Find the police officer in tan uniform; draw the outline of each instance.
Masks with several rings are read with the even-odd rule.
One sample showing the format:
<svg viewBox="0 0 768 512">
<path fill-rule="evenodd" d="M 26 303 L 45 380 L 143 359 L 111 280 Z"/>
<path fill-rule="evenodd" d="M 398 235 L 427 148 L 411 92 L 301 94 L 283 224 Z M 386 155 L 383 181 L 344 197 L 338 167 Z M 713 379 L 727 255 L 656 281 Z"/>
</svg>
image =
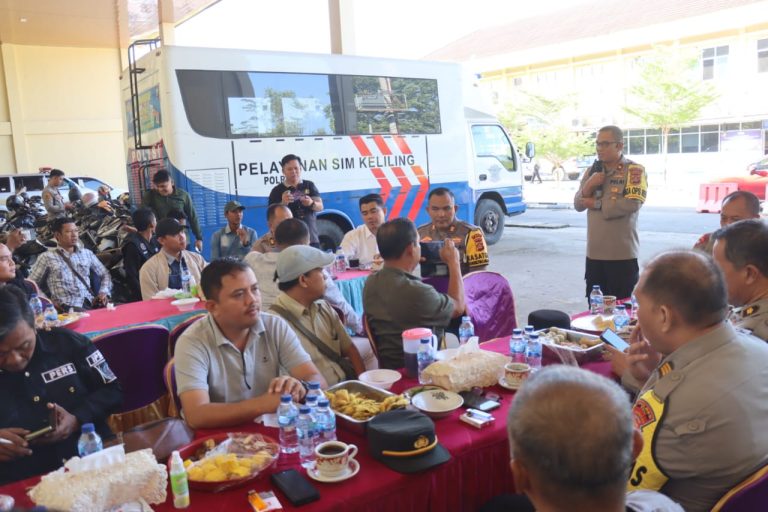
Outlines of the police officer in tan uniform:
<svg viewBox="0 0 768 512">
<path fill-rule="evenodd" d="M 586 292 L 587 298 L 593 285 L 599 285 L 604 294 L 625 298 L 630 296 L 638 278 L 639 268 L 637 259 L 639 242 L 637 223 L 639 211 L 647 197 L 647 181 L 644 167 L 626 158 L 623 154 L 623 134 L 620 128 L 613 126 L 605 126 L 598 131 L 596 145 L 598 159 L 584 176 L 574 199 L 574 208 L 579 212 L 587 210 L 587 249 L 585 270 Z"/>
<path fill-rule="evenodd" d="M 768 463 L 768 402 L 765 398 L 768 388 L 768 345 L 753 337 L 734 328 L 726 319 L 728 309 L 725 279 L 711 259 L 697 251 L 671 251 L 658 256 L 646 264 L 635 291 L 638 304 L 638 326 L 632 334 L 628 358 L 630 375 L 642 385 L 634 405 L 635 426 L 644 438 L 644 445 L 634 463 L 628 485 L 629 490 L 656 490 L 675 500 L 688 512 L 708 512 L 722 496 L 736 485 Z"/>
<path fill-rule="evenodd" d="M 713 234 L 714 245 L 713 250 L 713 257 L 723 271 L 727 285 L 729 302 L 734 308 L 731 313 L 730 320 L 737 327 L 746 331 L 763 340 L 768 341 L 768 258 L 768 226 L 760 220 L 743 220 L 724 227 Z"/>
<path fill-rule="evenodd" d="M 733 223 L 743 220 L 760 218 L 760 200 L 753 193 L 739 190 L 731 193 L 722 199 L 720 217 L 720 227 L 723 228 Z M 694 245 L 694 249 L 703 251 L 707 254 L 712 254 L 714 243 L 713 232 L 702 235 Z"/>
<path fill-rule="evenodd" d="M 267 220 L 269 231 L 256 240 L 251 251 L 262 253 L 266 253 L 274 251 L 277 245 L 274 236 L 275 228 L 284 220 L 293 217 L 291 210 L 286 206 L 280 203 L 273 203 L 267 209 Z"/>
<path fill-rule="evenodd" d="M 420 242 L 437 242 L 450 238 L 459 251 L 462 276 L 473 271 L 485 270 L 489 262 L 487 247 L 481 228 L 459 220 L 455 216 L 458 209 L 453 193 L 448 188 L 440 187 L 431 191 L 428 197 L 427 211 L 432 222 L 418 227 Z"/>
</svg>

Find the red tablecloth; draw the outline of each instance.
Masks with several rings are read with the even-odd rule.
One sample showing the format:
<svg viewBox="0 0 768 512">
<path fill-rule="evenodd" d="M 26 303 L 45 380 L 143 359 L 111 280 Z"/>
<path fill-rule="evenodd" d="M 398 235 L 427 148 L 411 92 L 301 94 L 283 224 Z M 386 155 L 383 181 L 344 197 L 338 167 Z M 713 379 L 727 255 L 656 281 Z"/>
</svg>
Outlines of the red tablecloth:
<svg viewBox="0 0 768 512">
<path fill-rule="evenodd" d="M 89 311 L 89 316 L 82 319 L 71 327 L 79 333 L 96 333 L 130 325 L 155 322 L 177 316 L 188 316 L 193 313 L 180 311 L 176 306 L 171 305 L 172 299 L 158 299 L 129 303 L 116 306 L 115 310 L 100 309 Z M 196 312 L 204 312 L 203 302 L 198 302 L 194 308 Z"/>
<path fill-rule="evenodd" d="M 462 410 L 455 411 L 451 416 L 435 421 L 438 440 L 453 456 L 447 463 L 422 473 L 406 475 L 391 470 L 371 457 L 364 437 L 348 432 L 341 425 L 336 433 L 341 440 L 355 444 L 360 448 L 357 457 L 361 467 L 359 474 L 346 482 L 331 484 L 311 481 L 319 491 L 322 499 L 299 509 L 306 512 L 381 511 L 404 512 L 445 511 L 473 511 L 493 496 L 513 490 L 506 430 L 506 418 L 514 393 L 495 385 L 492 390 L 502 396 L 502 407 L 492 412 L 497 421 L 490 427 L 478 430 L 458 420 Z M 215 494 L 192 491 L 190 511 L 249 511 L 246 496 L 248 489 L 267 490 L 273 488 L 266 474 L 249 485 Z M 32 506 L 25 494 L 25 489 L 37 483 L 37 477 L 0 488 L 0 494 L 9 494 L 15 498 L 18 506 Z M 282 455 L 273 469 L 276 471 L 293 467 L 305 472 L 299 465 L 297 455 L 288 456 Z M 250 424 L 226 431 L 256 431 L 278 438 L 277 429 Z M 508 353 L 508 337 L 483 344 L 484 349 Z M 611 375 L 609 362 L 585 363 L 586 368 L 604 375 Z M 414 379 L 404 379 L 395 384 L 393 391 L 399 392 L 418 384 Z M 159 511 L 174 511 L 169 492 L 168 502 L 153 508 Z M 278 496 L 286 510 L 295 510 L 283 495 L 278 492 Z M 225 430 L 201 430 L 196 432 L 197 438 Z"/>
</svg>

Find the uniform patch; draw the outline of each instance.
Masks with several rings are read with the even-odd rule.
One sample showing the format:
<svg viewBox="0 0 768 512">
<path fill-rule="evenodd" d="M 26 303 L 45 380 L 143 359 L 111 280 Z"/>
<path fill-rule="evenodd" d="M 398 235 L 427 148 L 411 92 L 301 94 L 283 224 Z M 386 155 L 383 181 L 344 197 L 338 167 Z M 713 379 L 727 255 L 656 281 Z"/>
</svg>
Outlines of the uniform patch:
<svg viewBox="0 0 768 512">
<path fill-rule="evenodd" d="M 47 384 L 68 376 L 78 373 L 73 363 L 68 363 L 48 371 L 42 373 L 43 381 Z"/>
<path fill-rule="evenodd" d="M 467 235 L 465 253 L 468 265 L 472 267 L 484 266 L 489 264 L 489 257 L 483 235 L 480 230 L 473 230 Z"/>
<path fill-rule="evenodd" d="M 672 371 L 673 368 L 671 363 L 669 362 L 665 362 L 658 370 L 660 378 L 662 378 Z"/>
<path fill-rule="evenodd" d="M 639 399 L 635 404 L 633 408 L 634 423 L 636 428 L 641 429 L 650 424 L 656 421 L 656 415 L 648 402 L 643 399 Z"/>
<path fill-rule="evenodd" d="M 115 381 L 116 377 L 109 366 L 107 362 L 100 351 L 96 350 L 87 357 L 86 360 L 90 367 L 95 369 L 100 375 L 104 383 L 109 383 Z"/>
<path fill-rule="evenodd" d="M 638 164 L 632 164 L 628 165 L 626 184 L 624 190 L 624 198 L 636 200 L 642 202 L 646 201 L 647 196 L 647 178 L 645 172 L 644 167 Z"/>
</svg>

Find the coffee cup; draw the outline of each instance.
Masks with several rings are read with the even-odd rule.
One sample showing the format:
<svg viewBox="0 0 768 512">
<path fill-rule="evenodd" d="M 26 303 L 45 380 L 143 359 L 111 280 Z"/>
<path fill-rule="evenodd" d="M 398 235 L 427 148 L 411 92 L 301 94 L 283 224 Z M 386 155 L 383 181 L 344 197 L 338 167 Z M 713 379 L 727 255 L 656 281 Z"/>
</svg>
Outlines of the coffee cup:
<svg viewBox="0 0 768 512">
<path fill-rule="evenodd" d="M 349 460 L 354 458 L 359 449 L 353 444 L 348 444 L 338 441 L 327 441 L 318 445 L 315 450 L 317 472 L 323 477 L 330 478 L 339 477 L 348 471 L 349 464 Z"/>
<path fill-rule="evenodd" d="M 531 371 L 531 367 L 527 363 L 511 362 L 506 364 L 504 368 L 505 374 L 505 380 L 508 385 L 515 387 L 519 387 L 530 375 Z"/>
<path fill-rule="evenodd" d="M 617 305 L 617 297 L 610 295 L 606 295 L 603 297 L 604 303 L 604 314 L 609 315 L 614 314 L 616 303 Z"/>
</svg>

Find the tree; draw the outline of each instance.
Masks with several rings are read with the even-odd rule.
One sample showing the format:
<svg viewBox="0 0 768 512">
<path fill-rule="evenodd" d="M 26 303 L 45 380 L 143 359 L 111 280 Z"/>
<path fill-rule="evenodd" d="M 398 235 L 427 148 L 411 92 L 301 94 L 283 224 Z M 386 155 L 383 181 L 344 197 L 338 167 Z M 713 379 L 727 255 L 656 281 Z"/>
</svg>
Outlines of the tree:
<svg viewBox="0 0 768 512">
<path fill-rule="evenodd" d="M 508 106 L 499 116 L 501 121 L 505 126 L 518 146 L 530 141 L 536 144 L 536 153 L 552 163 L 554 169 L 563 169 L 563 163 L 570 158 L 582 156 L 594 153 L 594 142 L 589 133 L 577 133 L 570 126 L 568 113 L 575 103 L 571 96 L 553 98 L 525 91 L 521 91 L 518 99 Z"/>
<path fill-rule="evenodd" d="M 639 74 L 639 82 L 629 88 L 628 104 L 622 109 L 649 127 L 658 128 L 661 132 L 661 149 L 663 156 L 663 177 L 665 184 L 667 179 L 667 143 L 670 130 L 679 128 L 697 119 L 704 108 L 715 100 L 718 96 L 713 87 L 699 79 L 696 73 L 698 69 L 698 54 L 693 51 L 682 51 L 675 47 L 661 46 L 655 48 L 654 52 L 641 62 Z"/>
</svg>

